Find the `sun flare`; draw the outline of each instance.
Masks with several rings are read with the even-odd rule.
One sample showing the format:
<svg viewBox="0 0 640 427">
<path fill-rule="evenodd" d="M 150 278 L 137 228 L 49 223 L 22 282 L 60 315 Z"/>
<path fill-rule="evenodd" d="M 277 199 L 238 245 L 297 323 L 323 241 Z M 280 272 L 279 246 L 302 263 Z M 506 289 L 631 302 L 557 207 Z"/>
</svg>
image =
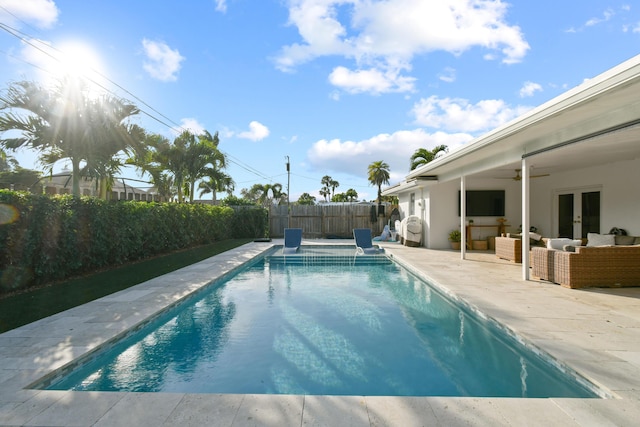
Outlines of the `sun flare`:
<svg viewBox="0 0 640 427">
<path fill-rule="evenodd" d="M 104 68 L 99 54 L 89 45 L 80 41 L 67 41 L 59 45 L 55 56 L 56 60 L 52 64 L 51 72 L 57 77 L 61 77 L 67 75 L 92 79 L 99 75 L 104 73 Z"/>
</svg>

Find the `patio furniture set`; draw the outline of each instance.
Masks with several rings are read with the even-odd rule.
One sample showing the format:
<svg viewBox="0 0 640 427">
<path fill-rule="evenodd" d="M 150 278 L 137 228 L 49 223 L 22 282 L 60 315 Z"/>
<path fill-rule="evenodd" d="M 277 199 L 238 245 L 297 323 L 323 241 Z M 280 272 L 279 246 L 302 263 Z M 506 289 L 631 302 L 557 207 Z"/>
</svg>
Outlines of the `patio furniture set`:
<svg viewBox="0 0 640 427">
<path fill-rule="evenodd" d="M 640 237 L 630 236 L 605 235 L 593 233 L 589 233 L 586 241 L 565 239 L 544 239 L 545 247 L 535 246 L 531 247 L 530 255 L 531 275 L 537 278 L 559 284 L 564 287 L 573 288 L 596 287 L 617 287 L 640 286 Z M 521 239 L 513 237 L 496 237 L 496 256 L 517 263 L 522 263 Z"/>
</svg>

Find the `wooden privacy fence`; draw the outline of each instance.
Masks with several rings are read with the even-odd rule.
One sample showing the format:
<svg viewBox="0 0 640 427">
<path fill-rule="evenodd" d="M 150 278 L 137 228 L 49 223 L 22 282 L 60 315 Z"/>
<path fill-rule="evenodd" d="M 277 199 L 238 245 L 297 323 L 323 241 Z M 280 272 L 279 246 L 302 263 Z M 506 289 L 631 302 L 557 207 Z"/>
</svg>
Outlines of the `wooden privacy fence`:
<svg viewBox="0 0 640 427">
<path fill-rule="evenodd" d="M 319 205 L 290 205 L 291 212 L 288 216 L 287 206 L 272 206 L 269 211 L 270 237 L 275 238 L 284 237 L 284 228 L 302 228 L 304 238 L 353 238 L 352 229 L 357 228 L 371 228 L 374 236 L 379 235 L 389 220 L 389 206 L 385 206 L 386 216 L 377 216 L 377 206 L 373 205 L 353 204 L 343 204 Z"/>
</svg>

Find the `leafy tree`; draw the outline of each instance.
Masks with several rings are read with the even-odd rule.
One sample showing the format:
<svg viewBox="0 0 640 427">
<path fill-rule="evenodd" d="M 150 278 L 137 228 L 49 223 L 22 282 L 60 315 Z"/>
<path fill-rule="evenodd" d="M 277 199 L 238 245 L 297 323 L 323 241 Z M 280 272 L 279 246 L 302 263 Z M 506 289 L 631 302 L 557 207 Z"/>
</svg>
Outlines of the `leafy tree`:
<svg viewBox="0 0 640 427">
<path fill-rule="evenodd" d="M 238 198 L 237 196 L 232 195 L 228 195 L 227 197 L 221 200 L 221 204 L 224 206 L 254 206 L 256 203 L 243 197 L 242 198 Z"/>
<path fill-rule="evenodd" d="M 358 194 L 356 190 L 352 189 L 348 189 L 345 194 L 347 197 L 348 201 L 353 202 L 358 200 Z"/>
<path fill-rule="evenodd" d="M 4 150 L 0 149 L 0 172 L 6 172 L 10 171 L 19 166 L 19 164 L 17 160 L 11 156 L 7 154 Z"/>
<path fill-rule="evenodd" d="M 384 184 L 389 184 L 390 173 L 389 170 L 389 165 L 383 161 L 375 161 L 368 166 L 368 181 L 373 185 L 378 187 L 378 193 L 377 200 L 379 205 L 382 199 L 381 190 L 381 186 Z"/>
<path fill-rule="evenodd" d="M 332 202 L 347 202 L 348 200 L 348 198 L 345 193 L 337 193 L 339 194 L 334 194 L 331 199 Z"/>
<path fill-rule="evenodd" d="M 155 134 L 146 136 L 147 149 L 139 151 L 131 162 L 138 167 L 151 175 L 154 183 L 160 182 L 163 178 L 162 174 L 172 174 L 173 186 L 176 190 L 178 202 L 183 202 L 185 194 L 189 197 L 189 201 L 193 202 L 196 182 L 207 176 L 217 189 L 223 176 L 220 170 L 226 166 L 226 157 L 216 148 L 219 142 L 217 133 L 213 136 L 207 131 L 197 137 L 189 131 L 184 131 L 171 142 L 163 136 Z"/>
<path fill-rule="evenodd" d="M 306 193 L 301 194 L 297 202 L 300 205 L 315 205 L 316 201 L 316 197 L 314 196 L 309 195 L 311 194 L 304 192 Z"/>
<path fill-rule="evenodd" d="M 17 191 L 31 191 L 37 193 L 42 193 L 42 187 L 39 183 L 42 174 L 38 171 L 22 168 L 18 166 L 10 170 L 4 171 L 0 171 L 0 188 L 12 188 Z"/>
<path fill-rule="evenodd" d="M 230 196 L 233 192 L 235 188 L 235 184 L 232 178 L 222 172 L 218 171 L 214 174 L 211 172 L 207 179 L 199 182 L 200 197 L 206 194 L 212 193 L 212 201 L 214 205 L 217 200 L 216 196 L 218 192 L 226 192 Z"/>
<path fill-rule="evenodd" d="M 410 170 L 413 170 L 436 159 L 441 153 L 445 153 L 448 151 L 448 147 L 445 145 L 439 145 L 430 150 L 424 148 L 420 148 L 416 150 L 410 159 Z"/>
<path fill-rule="evenodd" d="M 141 136 L 139 127 L 125 123 L 127 119 L 139 113 L 138 108 L 120 99 L 106 95 L 95 97 L 90 94 L 88 86 L 81 80 L 67 77 L 58 81 L 52 88 L 46 88 L 35 82 L 23 81 L 12 84 L 5 93 L 0 96 L 0 131 L 17 131 L 17 136 L 0 139 L 0 146 L 6 149 L 30 148 L 40 152 L 40 161 L 51 169 L 56 161 L 69 158 L 72 166 L 73 196 L 80 196 L 79 180 L 83 173 L 104 174 L 114 170 L 113 158 L 115 153 L 139 142 Z M 85 171 L 81 170 L 82 162 L 86 162 Z"/>
<path fill-rule="evenodd" d="M 280 203 L 286 200 L 286 193 L 282 192 L 282 184 L 276 183 L 274 184 L 254 184 L 249 190 L 245 189 L 241 189 L 241 195 L 245 198 L 265 207 L 269 206 L 274 199 Z"/>
</svg>

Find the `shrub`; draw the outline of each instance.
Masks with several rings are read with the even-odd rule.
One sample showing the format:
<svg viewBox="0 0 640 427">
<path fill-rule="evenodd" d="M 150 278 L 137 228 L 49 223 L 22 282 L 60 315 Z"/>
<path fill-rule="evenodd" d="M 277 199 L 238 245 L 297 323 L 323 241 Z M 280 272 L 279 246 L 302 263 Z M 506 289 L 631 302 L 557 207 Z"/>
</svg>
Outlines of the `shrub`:
<svg viewBox="0 0 640 427">
<path fill-rule="evenodd" d="M 122 202 L 106 201 L 88 197 L 76 198 L 68 195 L 51 197 L 7 190 L 0 190 L 0 292 L 49 282 L 111 266 L 230 238 L 262 237 L 268 233 L 268 215 L 265 209 L 238 209 L 200 204 L 148 203 L 133 201 Z"/>
</svg>

